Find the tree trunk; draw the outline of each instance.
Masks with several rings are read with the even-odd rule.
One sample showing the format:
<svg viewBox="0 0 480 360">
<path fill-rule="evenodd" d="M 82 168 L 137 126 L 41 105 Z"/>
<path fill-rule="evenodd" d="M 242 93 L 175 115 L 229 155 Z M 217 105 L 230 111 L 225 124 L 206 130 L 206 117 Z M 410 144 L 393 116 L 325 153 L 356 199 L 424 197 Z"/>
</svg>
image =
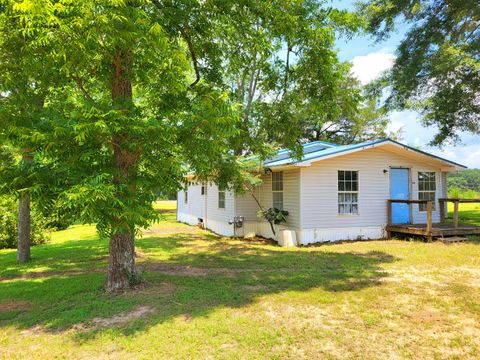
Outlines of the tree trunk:
<svg viewBox="0 0 480 360">
<path fill-rule="evenodd" d="M 22 263 L 26 262 L 30 260 L 31 230 L 30 207 L 30 195 L 28 191 L 26 191 L 21 194 L 19 198 L 18 217 L 18 228 L 17 251 L 17 261 Z"/>
<path fill-rule="evenodd" d="M 109 249 L 109 262 L 107 278 L 105 289 L 110 292 L 128 288 L 136 278 L 134 244 L 134 225 L 127 222 L 121 218 L 113 219 Z M 136 176 L 140 153 L 134 149 L 134 139 L 124 130 L 113 135 L 111 140 L 114 154 L 114 182 L 117 187 L 117 195 L 121 202 L 127 204 L 136 197 Z M 116 48 L 112 65 L 112 104 L 114 108 L 123 112 L 123 116 L 128 117 L 130 112 L 133 107 L 131 74 L 132 56 L 131 52 L 124 49 Z"/>
<path fill-rule="evenodd" d="M 134 236 L 133 234 L 117 234 L 110 237 L 109 252 L 110 254 L 109 259 L 107 283 L 105 287 L 107 291 L 114 291 L 127 288 L 129 287 L 133 279 L 136 275 L 135 271 Z"/>
</svg>

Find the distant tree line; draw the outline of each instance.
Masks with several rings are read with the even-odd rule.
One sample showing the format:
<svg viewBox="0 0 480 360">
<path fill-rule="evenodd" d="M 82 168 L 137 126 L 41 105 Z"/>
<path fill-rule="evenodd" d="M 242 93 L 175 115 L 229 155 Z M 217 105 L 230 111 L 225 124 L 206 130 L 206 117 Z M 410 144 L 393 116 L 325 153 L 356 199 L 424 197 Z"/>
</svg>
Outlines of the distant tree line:
<svg viewBox="0 0 480 360">
<path fill-rule="evenodd" d="M 448 175 L 447 182 L 450 196 L 455 197 L 471 198 L 480 196 L 480 169 L 468 169 L 456 173 L 452 173 Z"/>
</svg>

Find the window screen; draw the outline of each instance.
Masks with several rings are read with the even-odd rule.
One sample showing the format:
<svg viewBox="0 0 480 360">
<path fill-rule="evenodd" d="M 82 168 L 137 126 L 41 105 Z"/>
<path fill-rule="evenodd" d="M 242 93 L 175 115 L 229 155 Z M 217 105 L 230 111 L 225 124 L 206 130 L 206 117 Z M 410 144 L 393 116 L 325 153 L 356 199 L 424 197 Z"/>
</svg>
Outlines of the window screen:
<svg viewBox="0 0 480 360">
<path fill-rule="evenodd" d="M 338 171 L 338 214 L 358 214 L 358 171 Z"/>
<path fill-rule="evenodd" d="M 218 196 L 218 208 L 221 209 L 225 209 L 225 191 L 220 191 L 219 189 Z"/>
<path fill-rule="evenodd" d="M 283 210 L 283 172 L 273 172 L 272 175 L 272 207 L 280 210 Z"/>
<path fill-rule="evenodd" d="M 428 200 L 433 202 L 432 206 L 432 210 L 435 210 L 436 185 L 436 179 L 435 172 L 418 172 L 418 196 L 419 200 Z M 427 211 L 427 204 L 419 204 L 419 211 Z"/>
</svg>

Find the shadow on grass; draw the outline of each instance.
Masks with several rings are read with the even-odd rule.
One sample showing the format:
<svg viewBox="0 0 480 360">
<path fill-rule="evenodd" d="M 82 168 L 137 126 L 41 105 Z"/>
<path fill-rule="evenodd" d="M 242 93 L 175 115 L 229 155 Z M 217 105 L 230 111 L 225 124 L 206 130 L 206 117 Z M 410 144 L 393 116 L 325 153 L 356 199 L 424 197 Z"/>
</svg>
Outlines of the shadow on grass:
<svg viewBox="0 0 480 360">
<path fill-rule="evenodd" d="M 83 331 L 76 332 L 74 338 L 79 342 L 87 341 L 104 331 L 112 331 L 127 335 L 147 330 L 152 326 L 180 316 L 191 318 L 205 316 L 219 308 L 234 308 L 247 306 L 258 300 L 261 296 L 286 292 L 305 292 L 311 289 L 320 289 L 318 302 L 335 301 L 336 293 L 358 291 L 367 287 L 378 286 L 382 277 L 386 276 L 380 265 L 393 262 L 396 258 L 383 252 L 356 253 L 352 252 L 317 251 L 297 249 L 283 249 L 275 246 L 244 242 L 229 242 L 210 235 L 180 234 L 174 237 L 152 237 L 139 240 L 136 245 L 146 254 L 146 259 L 138 262 L 147 270 L 144 274 L 146 284 L 138 289 L 113 296 L 101 292 L 105 274 L 87 270 L 83 273 L 47 276 L 43 278 L 0 281 L 0 303 L 11 300 L 28 304 L 22 308 L 0 314 L 0 326 L 14 326 L 27 332 L 36 327 L 46 332 L 60 332 L 82 324 L 87 326 Z M 132 309 L 137 305 L 146 305 L 154 309 L 147 319 L 141 318 L 122 325 L 101 328 L 88 326 L 97 317 L 107 318 Z M 80 241 L 86 247 L 78 257 L 91 261 L 104 252 L 104 244 L 97 248 L 89 241 Z M 204 240 L 192 251 L 191 246 L 196 238 Z M 167 261 L 156 261 L 155 256 L 168 254 Z M 68 251 L 80 251 L 76 245 L 67 243 Z"/>
<path fill-rule="evenodd" d="M 103 262 L 108 256 L 108 240 L 95 238 L 78 240 L 70 240 L 63 243 L 39 245 L 32 247 L 32 258 L 30 262 L 23 264 L 16 263 L 16 250 L 0 253 L 0 280 L 12 277 L 20 276 L 38 268 L 43 272 L 57 272 L 73 270 L 89 269 L 101 266 Z"/>
</svg>

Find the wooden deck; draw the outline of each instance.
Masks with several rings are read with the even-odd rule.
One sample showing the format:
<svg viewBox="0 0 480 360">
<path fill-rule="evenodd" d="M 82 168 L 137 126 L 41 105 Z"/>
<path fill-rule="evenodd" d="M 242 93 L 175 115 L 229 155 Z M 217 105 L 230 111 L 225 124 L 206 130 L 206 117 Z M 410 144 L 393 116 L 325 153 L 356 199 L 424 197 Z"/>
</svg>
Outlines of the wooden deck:
<svg viewBox="0 0 480 360">
<path fill-rule="evenodd" d="M 456 229 L 454 224 L 438 223 L 433 223 L 431 229 L 429 233 L 427 224 L 399 224 L 387 225 L 386 229 L 390 234 L 395 233 L 402 234 L 406 234 L 420 236 L 424 236 L 428 238 L 445 237 L 455 236 L 476 235 L 480 235 L 480 227 L 473 226 L 469 225 L 460 225 L 460 223 Z"/>
<path fill-rule="evenodd" d="M 394 233 L 401 234 L 405 234 L 417 236 L 424 236 L 428 242 L 435 238 L 439 238 L 472 235 L 480 235 L 480 226 L 464 225 L 459 224 L 458 208 L 460 203 L 480 203 L 480 199 L 463 199 L 439 198 L 440 212 L 440 219 L 441 223 L 432 223 L 432 211 L 433 205 L 432 201 L 420 200 L 411 200 L 389 199 L 387 202 L 387 224 L 386 228 L 388 239 Z M 392 224 L 392 203 L 399 203 L 408 204 L 410 207 L 414 204 L 426 204 L 426 209 L 427 223 L 423 224 Z M 444 223 L 446 212 L 446 205 L 449 201 L 454 203 L 453 224 Z"/>
</svg>

